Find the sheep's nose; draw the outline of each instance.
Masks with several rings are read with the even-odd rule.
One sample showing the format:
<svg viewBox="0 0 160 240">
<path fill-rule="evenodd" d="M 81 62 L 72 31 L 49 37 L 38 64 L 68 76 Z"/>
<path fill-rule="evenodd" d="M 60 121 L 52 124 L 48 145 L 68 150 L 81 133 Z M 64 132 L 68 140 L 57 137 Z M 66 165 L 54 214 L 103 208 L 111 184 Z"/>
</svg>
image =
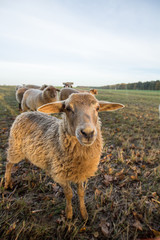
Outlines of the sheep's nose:
<svg viewBox="0 0 160 240">
<path fill-rule="evenodd" d="M 86 129 L 81 129 L 81 132 L 82 136 L 88 139 L 93 138 L 95 132 L 93 128 L 84 128 Z"/>
</svg>

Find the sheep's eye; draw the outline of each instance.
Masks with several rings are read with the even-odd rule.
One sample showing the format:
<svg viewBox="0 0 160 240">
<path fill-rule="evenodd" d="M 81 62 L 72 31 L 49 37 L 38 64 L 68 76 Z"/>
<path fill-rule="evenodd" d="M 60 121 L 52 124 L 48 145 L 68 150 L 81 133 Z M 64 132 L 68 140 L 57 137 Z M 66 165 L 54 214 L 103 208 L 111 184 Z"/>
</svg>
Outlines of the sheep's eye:
<svg viewBox="0 0 160 240">
<path fill-rule="evenodd" d="M 96 109 L 96 111 L 99 111 L 99 105 Z"/>
<path fill-rule="evenodd" d="M 66 109 L 68 112 L 72 112 L 73 114 L 73 109 L 72 111 L 71 107 L 67 107 Z"/>
</svg>

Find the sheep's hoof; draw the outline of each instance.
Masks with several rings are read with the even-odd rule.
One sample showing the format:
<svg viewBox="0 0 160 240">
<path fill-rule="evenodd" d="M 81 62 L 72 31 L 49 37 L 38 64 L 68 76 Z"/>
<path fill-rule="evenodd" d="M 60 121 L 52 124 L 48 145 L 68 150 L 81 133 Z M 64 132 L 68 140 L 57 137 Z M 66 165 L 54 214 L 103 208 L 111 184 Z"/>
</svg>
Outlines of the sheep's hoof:
<svg viewBox="0 0 160 240">
<path fill-rule="evenodd" d="M 66 207 L 66 215 L 67 219 L 71 220 L 73 215 L 73 213 L 72 209 L 68 210 Z"/>
<path fill-rule="evenodd" d="M 8 184 L 8 182 L 5 182 L 4 189 L 8 189 L 8 188 L 12 189 L 13 188 L 13 184 L 11 180 Z"/>
<path fill-rule="evenodd" d="M 82 208 L 84 209 L 81 209 L 81 213 L 82 217 L 85 221 L 88 220 L 88 214 L 86 208 Z"/>
</svg>

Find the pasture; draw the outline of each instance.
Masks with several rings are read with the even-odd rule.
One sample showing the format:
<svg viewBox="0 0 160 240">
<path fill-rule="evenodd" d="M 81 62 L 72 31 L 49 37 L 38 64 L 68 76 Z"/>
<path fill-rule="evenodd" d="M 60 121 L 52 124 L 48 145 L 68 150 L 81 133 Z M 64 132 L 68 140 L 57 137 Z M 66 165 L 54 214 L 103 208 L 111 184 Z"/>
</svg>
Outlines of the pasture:
<svg viewBox="0 0 160 240">
<path fill-rule="evenodd" d="M 13 181 L 14 185 L 12 190 L 4 190 L 4 178 L 6 159 L 7 142 L 9 134 L 9 129 L 15 118 L 19 114 L 18 107 L 15 97 L 15 90 L 14 86 L 0 86 L 0 176 L 1 180 L 0 187 L 0 239 L 7 240 L 28 240 L 58 240 L 68 239 L 85 240 L 107 239 L 128 240 L 153 238 L 160 235 L 160 124 L 160 115 L 159 111 L 160 97 L 160 91 L 109 90 L 99 89 L 97 98 L 103 100 L 117 102 L 124 104 L 125 108 L 121 110 L 113 112 L 99 114 L 102 121 L 102 131 L 104 142 L 104 146 L 98 170 L 95 176 L 89 179 L 87 185 L 85 201 L 89 216 L 88 222 L 84 222 L 81 217 L 79 210 L 76 190 L 76 186 L 73 185 L 73 200 L 74 216 L 72 221 L 67 221 L 65 217 L 65 199 L 62 189 L 40 169 L 25 161 L 14 166 L 12 173 Z"/>
</svg>

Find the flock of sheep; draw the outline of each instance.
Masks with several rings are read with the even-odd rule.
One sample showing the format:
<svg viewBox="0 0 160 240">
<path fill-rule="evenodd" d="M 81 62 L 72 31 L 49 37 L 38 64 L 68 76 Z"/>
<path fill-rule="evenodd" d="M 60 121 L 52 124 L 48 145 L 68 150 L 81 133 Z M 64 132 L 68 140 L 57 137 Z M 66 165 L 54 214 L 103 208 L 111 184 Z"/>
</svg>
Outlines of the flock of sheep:
<svg viewBox="0 0 160 240">
<path fill-rule="evenodd" d="M 71 88 L 63 88 L 60 90 L 52 86 L 49 86 L 45 84 L 41 86 L 33 85 L 20 85 L 16 87 L 16 99 L 19 104 L 19 110 L 21 110 L 24 112 L 29 110 L 36 111 L 38 108 L 39 107 L 47 103 L 54 102 L 59 100 L 63 100 L 67 99 L 70 94 L 75 93 L 82 92 L 82 91 Z M 97 90 L 95 89 L 91 89 L 89 92 L 93 94 L 98 94 Z M 59 94 L 58 96 L 58 92 L 60 92 Z"/>
<path fill-rule="evenodd" d="M 46 171 L 46 173 L 52 177 L 52 179 L 62 186 L 66 200 L 66 215 L 67 219 L 71 219 L 73 214 L 72 207 L 72 190 L 70 184 L 72 182 L 77 184 L 77 190 L 79 198 L 80 210 L 82 217 L 86 220 L 88 216 L 84 200 L 84 184 L 87 179 L 95 174 L 99 162 L 103 144 L 101 129 L 101 123 L 97 113 L 100 111 L 112 111 L 125 107 L 121 104 L 102 101 L 97 100 L 93 93 L 85 92 L 80 92 L 74 89 L 68 88 L 64 88 L 60 90 L 51 86 L 34 87 L 29 85 L 26 85 L 16 90 L 16 96 L 17 100 L 22 107 L 22 110 L 27 112 L 21 113 L 16 119 L 11 127 L 9 139 L 9 145 L 7 153 L 7 160 L 5 178 L 5 188 L 12 187 L 11 174 L 12 166 L 24 159 L 28 159 L 32 163 L 37 166 Z M 48 115 L 52 113 L 62 113 L 62 119 L 61 119 Z"/>
</svg>

